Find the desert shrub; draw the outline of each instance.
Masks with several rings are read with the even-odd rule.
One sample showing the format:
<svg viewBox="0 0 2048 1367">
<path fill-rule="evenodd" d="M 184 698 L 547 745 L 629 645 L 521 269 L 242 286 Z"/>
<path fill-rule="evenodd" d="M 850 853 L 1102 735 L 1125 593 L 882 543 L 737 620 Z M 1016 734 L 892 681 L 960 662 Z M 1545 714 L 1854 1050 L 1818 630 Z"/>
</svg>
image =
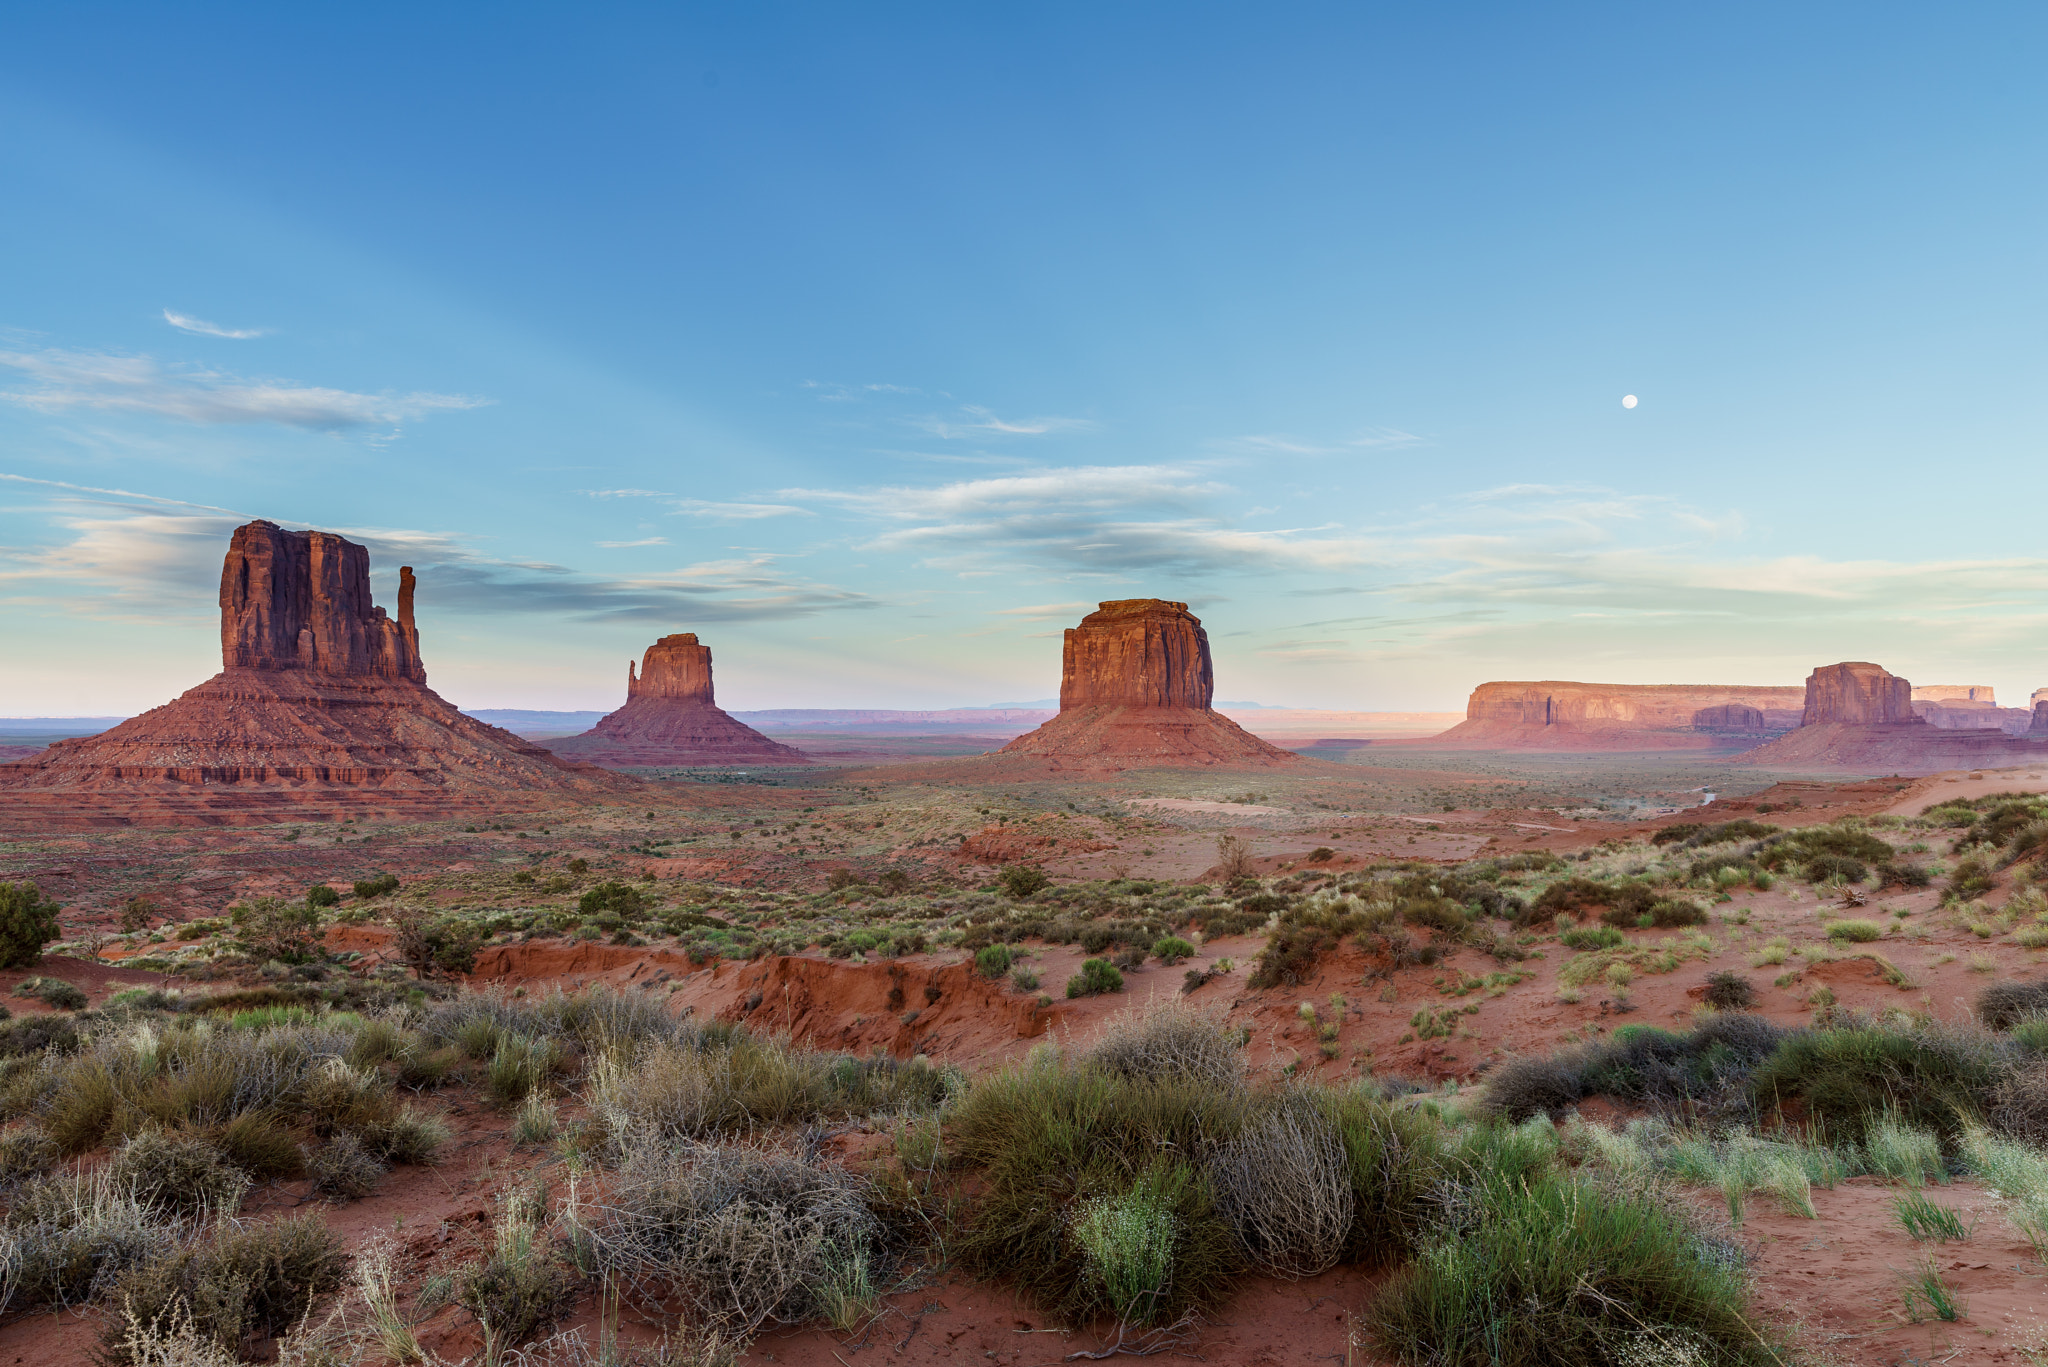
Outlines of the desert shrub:
<svg viewBox="0 0 2048 1367">
<path fill-rule="evenodd" d="M 2033 982 L 2003 982 L 1991 984 L 1978 993 L 1974 1003 L 1975 1014 L 1990 1029 L 2004 1031 L 2037 1014 L 2048 1013 L 2048 980 Z"/>
<path fill-rule="evenodd" d="M 1983 855 L 1973 854 L 1960 859 L 1951 874 L 1944 895 L 1944 901 L 1968 900 L 1980 896 L 1996 887 L 1998 881 L 1991 861 Z"/>
<path fill-rule="evenodd" d="M 1893 858 L 1893 848 L 1882 839 L 1852 826 L 1830 825 L 1812 827 L 1792 833 L 1785 842 L 1802 852 L 1801 859 L 1816 855 L 1832 855 L 1870 863 L 1880 862 Z"/>
<path fill-rule="evenodd" d="M 1926 887 L 1932 882 L 1931 876 L 1925 868 L 1894 858 L 1877 864 L 1874 869 L 1881 887 Z"/>
<path fill-rule="evenodd" d="M 1077 1206 L 1072 1226 L 1074 1239 L 1084 1255 L 1088 1280 L 1100 1288 L 1108 1309 L 1122 1325 L 1144 1328 L 1152 1325 L 1175 1294 L 1176 1213 L 1196 1175 L 1187 1164 L 1168 1160 L 1151 1163 L 1125 1192 L 1088 1199 Z"/>
<path fill-rule="evenodd" d="M 31 882 L 0 883 L 0 969 L 20 968 L 35 963 L 40 957 L 44 946 L 60 937 L 58 919 L 59 905 L 43 896 L 37 884 Z"/>
<path fill-rule="evenodd" d="M 235 1167 L 259 1180 L 293 1178 L 305 1171 L 305 1156 L 293 1131 L 274 1114 L 263 1111 L 247 1111 L 209 1130 L 205 1136 Z"/>
<path fill-rule="evenodd" d="M 234 1213 L 250 1183 L 248 1175 L 233 1165 L 219 1148 L 194 1135 L 149 1129 L 132 1136 L 114 1156 L 111 1166 L 114 1181 L 149 1208 L 178 1217 Z"/>
<path fill-rule="evenodd" d="M 1217 1012 L 1199 1009 L 1174 998 L 1155 998 L 1142 1005 L 1126 1008 L 1109 1019 L 1095 1047 L 1084 1056 L 1089 1063 L 1131 1080 L 1187 1079 L 1206 1082 L 1219 1087 L 1241 1085 L 1246 1071 L 1242 1035 Z"/>
<path fill-rule="evenodd" d="M 1574 927 L 1563 932 L 1558 938 L 1568 948 L 1583 951 L 1595 951 L 1618 947 L 1627 943 L 1626 937 L 1616 928 L 1602 924 Z"/>
<path fill-rule="evenodd" d="M 1011 865 L 1003 868 L 998 876 L 998 882 L 1005 894 L 1012 899 L 1023 900 L 1051 885 L 1051 878 L 1043 870 L 1027 865 Z"/>
<path fill-rule="evenodd" d="M 229 908 L 230 920 L 236 931 L 235 942 L 242 952 L 258 960 L 303 963 L 315 958 L 319 951 L 322 929 L 321 909 L 308 903 L 293 903 L 274 897 L 259 897 L 248 903 L 239 903 Z"/>
<path fill-rule="evenodd" d="M 29 977 L 15 987 L 15 995 L 40 1000 L 58 1009 L 75 1011 L 84 1009 L 89 1002 L 86 993 L 74 984 L 56 978 Z"/>
<path fill-rule="evenodd" d="M 442 1085 L 456 1069 L 460 1062 L 460 1052 L 451 1048 L 431 1049 L 416 1046 L 405 1049 L 398 1057 L 397 1081 L 401 1084 L 418 1092 Z"/>
<path fill-rule="evenodd" d="M 10 1312 L 78 1305 L 101 1294 L 125 1271 L 169 1253 L 186 1232 L 182 1226 L 145 1206 L 113 1181 L 111 1173 L 104 1169 L 90 1174 L 69 1173 L 28 1182 L 15 1195 L 0 1233 L 0 1308 Z"/>
<path fill-rule="evenodd" d="M 0 1016 L 0 1058 L 18 1058 L 41 1054 L 53 1056 L 72 1053 L 81 1047 L 83 1039 L 76 1024 L 72 1018 L 46 1015 L 36 1015 L 10 1019 Z"/>
<path fill-rule="evenodd" d="M 316 884 L 308 889 L 305 900 L 310 905 L 317 908 L 329 908 L 338 905 L 341 899 L 340 893 L 334 888 L 326 884 Z"/>
<path fill-rule="evenodd" d="M 552 1038 L 509 1034 L 501 1035 L 486 1068 L 486 1091 L 492 1101 L 499 1106 L 513 1106 L 524 1100 L 529 1093 L 544 1085 L 563 1061 L 559 1047 Z"/>
<path fill-rule="evenodd" d="M 2005 1135 L 2036 1145 L 2048 1145 L 2048 1070 L 2035 1062 L 2006 1068 L 1994 1086 L 1987 1110 L 1987 1117 L 1992 1128 Z"/>
<path fill-rule="evenodd" d="M 1648 884 L 1635 881 L 1604 883 L 1577 876 L 1552 884 L 1538 897 L 1526 919 L 1533 924 L 1551 920 L 1560 912 L 1582 912 L 1599 908 L 1601 920 L 1618 927 L 1634 927 L 1659 899 Z"/>
<path fill-rule="evenodd" d="M 1316 1109 L 1311 1099 L 1303 1098 L 1281 1105 L 1217 1150 L 1208 1163 L 1220 1212 L 1235 1232 L 1247 1261 L 1274 1275 L 1289 1278 L 1312 1276 L 1337 1263 L 1351 1237 L 1356 1200 L 1344 1144 L 1335 1127 Z"/>
<path fill-rule="evenodd" d="M 1298 986 L 1312 978 L 1322 956 L 1338 946 L 1343 936 L 1364 928 L 1367 920 L 1362 908 L 1343 902 L 1307 905 L 1283 912 L 1258 957 L 1248 983 L 1254 990 L 1277 986 Z"/>
<path fill-rule="evenodd" d="M 645 911 L 645 902 L 639 890 L 622 881 L 608 880 L 596 885 L 582 894 L 578 904 L 579 913 L 587 917 L 609 914 L 625 917 L 637 917 Z"/>
<path fill-rule="evenodd" d="M 423 978 L 437 974 L 466 974 L 474 969 L 476 957 L 483 944 L 484 934 L 474 925 L 454 917 L 434 917 L 418 908 L 406 908 L 391 915 L 391 922 L 395 930 L 394 947 L 400 958 Z"/>
<path fill-rule="evenodd" d="M 371 900 L 394 893 L 400 885 L 400 881 L 395 875 L 388 873 L 380 873 L 368 879 L 355 881 L 352 886 L 355 897 L 362 900 Z"/>
<path fill-rule="evenodd" d="M 1883 938 L 1884 928 L 1876 922 L 1865 919 L 1845 919 L 1826 923 L 1825 930 L 1829 938 L 1859 943 L 1867 943 Z"/>
<path fill-rule="evenodd" d="M 572 1210 L 577 1240 L 587 1247 L 595 1267 L 652 1304 L 682 1302 L 697 1316 L 750 1333 L 772 1323 L 793 1324 L 825 1314 L 829 1289 L 878 1272 L 886 1249 L 884 1225 L 870 1207 L 868 1184 L 843 1169 L 751 1147 L 690 1145 L 679 1150 L 652 1143 L 637 1146 L 598 1200 L 594 1198 Z"/>
<path fill-rule="evenodd" d="M 1704 999 L 1706 1004 L 1718 1010 L 1747 1010 L 1754 1005 L 1756 996 L 1754 987 L 1750 980 L 1731 970 L 1720 970 L 1708 975 Z"/>
<path fill-rule="evenodd" d="M 1689 899 L 1670 898 L 1653 901 L 1645 914 L 1651 926 L 1658 928 L 1675 928 L 1705 924 L 1709 919 L 1705 909 Z M 1603 915 L 1603 921 L 1614 914 L 1618 909 L 1612 909 Z M 1634 924 L 1640 924 L 1643 917 L 1639 916 Z"/>
<path fill-rule="evenodd" d="M 387 1171 L 385 1165 L 369 1152 L 355 1134 L 343 1130 L 317 1148 L 303 1160 L 316 1194 L 344 1201 L 358 1199 L 371 1193 Z"/>
<path fill-rule="evenodd" d="M 1480 1171 L 1464 1185 L 1447 1226 L 1369 1303 L 1363 1318 L 1371 1337 L 1400 1363 L 1449 1367 L 1521 1367 L 1525 1364 L 1613 1364 L 1672 1360 L 1672 1344 L 1686 1345 L 1687 1361 L 1742 1364 L 1776 1361 L 1742 1316 L 1748 1295 L 1739 1263 L 1716 1255 L 1675 1210 L 1637 1193 L 1548 1173 L 1519 1178 Z"/>
<path fill-rule="evenodd" d="M 1799 1102 L 1801 1116 L 1823 1128 L 1831 1142 L 1860 1141 L 1875 1117 L 1894 1112 L 1900 1123 L 1954 1137 L 1964 1124 L 1980 1119 L 2001 1075 L 1992 1038 L 1980 1031 L 1935 1025 L 1899 1028 L 1854 1023 L 1793 1033 L 1756 1072 L 1750 1085 L 1759 1108 L 1781 1109 L 1788 1103 Z"/>
<path fill-rule="evenodd" d="M 1748 819 L 1737 819 L 1728 822 L 1715 824 L 1695 823 L 1676 823 L 1659 831 L 1650 838 L 1653 845 L 1679 844 L 1682 848 L 1693 849 L 1740 840 L 1760 840 L 1782 833 L 1780 828 Z"/>
<path fill-rule="evenodd" d="M 1065 991 L 1069 999 L 1115 992 L 1123 990 L 1123 974 L 1112 963 L 1099 957 L 1083 960 L 1080 973 L 1069 979 Z"/>
<path fill-rule="evenodd" d="M 590 1110 L 618 1146 L 645 1134 L 673 1142 L 748 1131 L 764 1125 L 807 1123 L 853 1115 L 933 1109 L 960 1087 L 958 1072 L 918 1058 L 902 1060 L 886 1055 L 863 1057 L 812 1051 L 736 1031 L 721 1040 L 707 1037 L 655 1044 L 628 1061 L 611 1052 L 596 1058 L 584 1096 Z"/>
<path fill-rule="evenodd" d="M 40 1127 L 33 1125 L 22 1125 L 0 1132 L 0 1188 L 11 1187 L 27 1179 L 41 1175 L 54 1167 L 59 1157 L 56 1145 Z"/>
<path fill-rule="evenodd" d="M 1009 971 L 1013 958 L 1012 952 L 1007 944 L 997 943 L 985 947 L 976 952 L 974 961 L 977 971 L 985 978 L 999 978 Z"/>
<path fill-rule="evenodd" d="M 1863 883 L 1868 876 L 1869 870 L 1865 863 L 1852 857 L 1826 853 L 1818 853 L 1804 861 L 1802 868 L 1805 877 L 1812 882 L 1820 882 L 1837 878 L 1849 883 Z"/>
<path fill-rule="evenodd" d="M 1012 987 L 1021 992 L 1036 992 L 1040 986 L 1040 974 L 1028 966 L 1020 965 L 1011 969 L 1010 980 Z"/>
<path fill-rule="evenodd" d="M 1163 964 L 1170 966 L 1192 957 L 1196 948 L 1187 940 L 1174 936 L 1165 936 L 1154 942 L 1151 952 Z"/>
<path fill-rule="evenodd" d="M 1758 1016 L 1729 1011 L 1703 1021 L 1684 1035 L 1640 1026 L 1622 1027 L 1611 1038 L 1543 1056 L 1509 1060 L 1488 1073 L 1482 1105 L 1484 1113 L 1518 1123 L 1540 1114 L 1557 1115 L 1587 1096 L 1603 1095 L 1687 1116 L 1748 1111 L 1751 1080 L 1757 1070 L 1778 1048 L 1785 1034 Z"/>
<path fill-rule="evenodd" d="M 128 1364 L 128 1325 L 170 1323 L 182 1310 L 198 1335 L 227 1351 L 236 1352 L 247 1337 L 280 1336 L 304 1317 L 316 1299 L 340 1287 L 347 1261 L 341 1242 L 317 1216 L 308 1214 L 261 1224 L 218 1223 L 210 1235 L 127 1270 L 115 1281 L 108 1298 L 125 1313 L 108 1317 L 101 1330 L 102 1357 L 110 1364 Z"/>
</svg>

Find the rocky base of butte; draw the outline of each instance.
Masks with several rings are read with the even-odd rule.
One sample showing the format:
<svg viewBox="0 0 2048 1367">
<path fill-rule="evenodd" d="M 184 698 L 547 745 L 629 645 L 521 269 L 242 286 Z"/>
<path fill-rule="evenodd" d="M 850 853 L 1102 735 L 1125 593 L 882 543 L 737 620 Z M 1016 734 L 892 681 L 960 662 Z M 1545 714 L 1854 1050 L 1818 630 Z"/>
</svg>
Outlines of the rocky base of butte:
<svg viewBox="0 0 2048 1367">
<path fill-rule="evenodd" d="M 1298 755 L 1259 739 L 1212 709 L 1213 671 L 1207 634 L 1184 603 L 1144 599 L 1106 602 L 1065 635 L 1060 714 L 995 753 L 1048 760 L 1050 770 L 1118 770 L 1135 767 L 1267 767 L 1306 764 Z"/>
<path fill-rule="evenodd" d="M 715 706 L 711 652 L 693 633 L 664 636 L 646 650 L 638 675 L 629 661 L 626 704 L 581 735 L 548 742 L 548 748 L 560 756 L 599 765 L 623 767 L 766 765 L 810 764 L 810 759 L 800 751 L 773 741 Z"/>
</svg>

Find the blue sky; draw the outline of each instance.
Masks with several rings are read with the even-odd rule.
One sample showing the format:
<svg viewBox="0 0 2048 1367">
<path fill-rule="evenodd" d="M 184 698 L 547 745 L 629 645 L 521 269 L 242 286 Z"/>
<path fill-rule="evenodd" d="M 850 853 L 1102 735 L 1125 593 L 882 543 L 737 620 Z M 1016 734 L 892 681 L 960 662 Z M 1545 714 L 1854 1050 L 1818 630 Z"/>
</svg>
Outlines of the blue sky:
<svg viewBox="0 0 2048 1367">
<path fill-rule="evenodd" d="M 1107 597 L 1185 598 L 1209 624 L 1222 696 L 1310 706 L 1453 710 L 1483 678 L 1797 683 L 1814 663 L 1868 657 L 1922 682 L 1994 682 L 2005 702 L 2048 682 L 2048 565 L 2036 510 L 2043 427 L 2044 15 L 2037 7 L 979 6 L 73 6 L 15 7 L 0 53 L 0 579 L 0 714 L 127 712 L 158 703 L 218 668 L 214 594 L 227 528 L 256 515 L 369 542 L 387 602 L 397 563 L 415 563 L 430 679 L 463 706 L 611 707 L 627 660 L 662 632 L 696 629 L 714 648 L 726 706 L 941 706 L 1047 696 L 1057 686 L 1059 630 Z"/>
</svg>

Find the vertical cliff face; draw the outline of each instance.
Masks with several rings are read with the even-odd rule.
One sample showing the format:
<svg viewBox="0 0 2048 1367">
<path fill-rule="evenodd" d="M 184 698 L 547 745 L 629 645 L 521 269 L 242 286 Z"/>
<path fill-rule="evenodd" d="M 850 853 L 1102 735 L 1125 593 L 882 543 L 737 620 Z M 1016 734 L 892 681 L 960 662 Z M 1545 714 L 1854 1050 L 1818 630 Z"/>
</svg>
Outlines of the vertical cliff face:
<svg viewBox="0 0 2048 1367">
<path fill-rule="evenodd" d="M 1065 635 L 1061 697 L 1062 710 L 1094 705 L 1209 708 L 1213 694 L 1213 673 L 1207 635 L 1184 603 L 1145 599 L 1106 602 Z"/>
<path fill-rule="evenodd" d="M 714 705 L 711 650 L 700 643 L 693 632 L 662 637 L 646 650 L 637 680 L 629 663 L 628 699 L 643 697 L 669 698 Z"/>
<path fill-rule="evenodd" d="M 401 568 L 400 617 L 395 622 L 371 601 L 368 548 L 323 531 L 291 532 L 261 519 L 236 529 L 224 561 L 220 592 L 223 668 L 272 671 L 303 670 L 337 677 L 426 679 L 412 613 L 416 580 L 410 567 Z"/>
<path fill-rule="evenodd" d="M 1910 682 L 1868 662 L 1845 662 L 1817 668 L 1808 678 L 1802 726 L 1829 724 L 1858 725 L 1886 725 L 1911 723 L 1917 720 L 1912 705 Z"/>
</svg>

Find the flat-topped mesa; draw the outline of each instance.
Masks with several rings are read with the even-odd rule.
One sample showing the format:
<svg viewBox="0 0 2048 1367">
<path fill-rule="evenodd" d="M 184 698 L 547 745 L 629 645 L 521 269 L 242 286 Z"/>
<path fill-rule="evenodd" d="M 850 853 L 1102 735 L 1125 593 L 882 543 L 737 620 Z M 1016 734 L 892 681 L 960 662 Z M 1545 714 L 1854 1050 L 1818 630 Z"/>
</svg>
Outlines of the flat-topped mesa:
<svg viewBox="0 0 2048 1367">
<path fill-rule="evenodd" d="M 1816 668 L 1806 681 L 1806 696 L 1801 727 L 1828 724 L 1860 726 L 1910 724 L 1919 720 L 1912 709 L 1912 684 L 1871 662 L 1845 662 Z"/>
<path fill-rule="evenodd" d="M 265 520 L 236 528 L 224 561 L 220 593 L 223 671 L 173 700 L 94 736 L 62 741 L 30 759 L 0 767 L 9 808 L 56 824 L 116 819 L 92 815 L 114 802 L 170 820 L 275 819 L 278 810 L 315 811 L 323 801 L 445 812 L 468 805 L 501 804 L 516 794 L 626 791 L 636 785 L 618 776 L 563 761 L 516 736 L 467 716 L 426 687 L 413 609 L 416 581 L 410 567 L 401 570 L 397 620 L 370 601 L 368 549 L 329 532 L 289 532 Z"/>
<path fill-rule="evenodd" d="M 1060 703 L 1062 709 L 1101 704 L 1128 706 L 1210 708 L 1213 695 L 1213 672 L 1207 635 L 1185 603 L 1153 599 L 1104 601 L 1076 627 L 1065 631 Z"/>
<path fill-rule="evenodd" d="M 1191 766 L 1264 767 L 1301 762 L 1299 756 L 1257 738 L 1212 709 L 1213 672 L 1207 635 L 1185 603 L 1154 599 L 1108 601 L 1065 633 L 1060 714 L 996 753 L 1045 757 L 1057 768 L 1116 770 L 1140 766 Z"/>
<path fill-rule="evenodd" d="M 1465 721 L 1439 736 L 1411 744 L 1435 748 L 1584 751 L 1688 749 L 1724 749 L 1796 727 L 1805 699 L 1800 687 L 1681 684 L 1634 685 L 1548 680 L 1485 682 L 1475 688 L 1469 698 Z"/>
<path fill-rule="evenodd" d="M 583 734 L 546 742 L 549 749 L 564 757 L 609 767 L 647 767 L 725 765 L 792 765 L 812 762 L 800 750 L 775 742 L 715 706 L 711 650 L 692 632 L 663 636 L 645 651 L 638 673 L 629 660 L 626 703 Z"/>
<path fill-rule="evenodd" d="M 1912 702 L 1947 703 L 1964 702 L 1995 705 L 1995 687 L 1990 685 L 1946 685 L 1916 685 L 1911 687 L 1910 696 Z"/>
<path fill-rule="evenodd" d="M 628 701 L 642 696 L 677 699 L 715 705 L 710 648 L 700 644 L 695 633 L 682 633 L 661 637 L 645 652 L 641 669 L 636 677 L 632 661 L 628 665 Z"/>
<path fill-rule="evenodd" d="M 236 529 L 224 561 L 220 596 L 223 669 L 304 670 L 340 677 L 426 679 L 412 607 L 416 582 L 411 566 L 400 568 L 399 618 L 394 622 L 371 598 L 368 548 L 330 533 L 289 531 L 260 519 Z"/>
</svg>

